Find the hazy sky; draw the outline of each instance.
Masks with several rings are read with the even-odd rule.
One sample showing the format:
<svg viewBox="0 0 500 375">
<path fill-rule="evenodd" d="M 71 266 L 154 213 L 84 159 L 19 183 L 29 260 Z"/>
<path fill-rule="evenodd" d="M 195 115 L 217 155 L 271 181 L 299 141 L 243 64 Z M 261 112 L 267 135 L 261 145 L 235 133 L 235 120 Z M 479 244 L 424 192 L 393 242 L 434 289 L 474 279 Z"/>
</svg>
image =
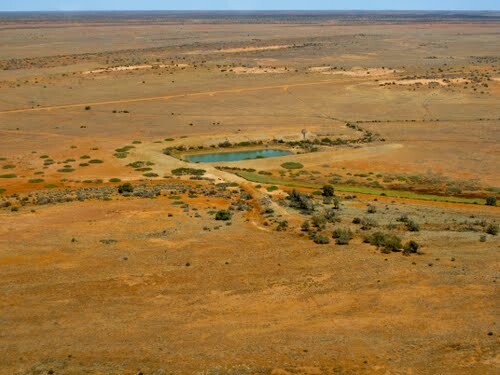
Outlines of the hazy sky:
<svg viewBox="0 0 500 375">
<path fill-rule="evenodd" d="M 0 0 L 0 11 L 31 10 L 279 10 L 284 9 L 307 10 L 364 9 L 369 10 L 380 9 L 385 10 L 389 9 L 394 10 L 500 10 L 500 0 Z"/>
</svg>

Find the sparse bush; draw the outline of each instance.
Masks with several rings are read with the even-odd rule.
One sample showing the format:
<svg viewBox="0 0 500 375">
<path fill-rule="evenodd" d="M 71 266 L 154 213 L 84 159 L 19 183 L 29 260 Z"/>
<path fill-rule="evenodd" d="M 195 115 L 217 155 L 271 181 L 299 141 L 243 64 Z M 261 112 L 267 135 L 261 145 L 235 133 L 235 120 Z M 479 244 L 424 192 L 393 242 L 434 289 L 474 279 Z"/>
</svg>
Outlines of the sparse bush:
<svg viewBox="0 0 500 375">
<path fill-rule="evenodd" d="M 27 182 L 32 183 L 40 183 L 44 182 L 44 179 L 31 179 Z"/>
<path fill-rule="evenodd" d="M 311 220 L 314 227 L 321 229 L 324 229 L 326 225 L 327 221 L 327 220 L 323 214 L 319 213 L 315 215 L 314 215 Z"/>
<path fill-rule="evenodd" d="M 408 256 L 408 255 L 416 253 L 421 246 L 416 242 L 412 240 L 409 240 L 404 246 L 403 250 L 403 254 Z"/>
<path fill-rule="evenodd" d="M 369 230 L 373 228 L 378 226 L 378 224 L 375 220 L 371 218 L 366 217 L 361 219 L 361 229 L 364 230 Z"/>
<path fill-rule="evenodd" d="M 2 174 L 4 175 L 0 175 L 0 178 L 15 178 L 18 176 L 15 174 Z"/>
<path fill-rule="evenodd" d="M 352 239 L 353 235 L 352 231 L 348 228 L 336 228 L 333 232 L 333 238 L 336 239 L 336 244 L 341 245 L 346 245 L 350 243 L 348 242 Z"/>
<path fill-rule="evenodd" d="M 367 213 L 372 214 L 376 213 L 377 212 L 377 208 L 375 206 L 371 205 L 369 205 L 367 209 Z"/>
<path fill-rule="evenodd" d="M 88 161 L 90 162 L 88 163 L 95 164 L 99 164 L 103 163 L 103 161 L 99 159 L 93 159 Z"/>
<path fill-rule="evenodd" d="M 499 232 L 499 225 L 497 224 L 492 223 L 488 225 L 485 230 L 486 233 L 492 235 L 497 235 Z"/>
<path fill-rule="evenodd" d="M 113 178 L 109 179 L 109 182 L 113 183 L 120 182 L 121 182 L 121 179 L 119 178 Z"/>
<path fill-rule="evenodd" d="M 480 242 L 486 242 L 487 238 L 487 236 L 485 235 L 481 235 L 479 239 Z"/>
<path fill-rule="evenodd" d="M 301 226 L 301 230 L 305 232 L 309 232 L 311 228 L 310 225 L 309 220 L 308 222 L 307 220 L 303 222 Z"/>
<path fill-rule="evenodd" d="M 149 172 L 142 175 L 145 177 L 153 178 L 155 177 L 159 177 L 159 175 L 157 173 Z"/>
<path fill-rule="evenodd" d="M 421 231 L 420 230 L 419 224 L 414 221 L 409 219 L 406 223 L 406 227 L 408 231 L 415 232 Z"/>
<path fill-rule="evenodd" d="M 285 219 L 284 221 L 280 221 L 278 224 L 277 228 L 275 229 L 278 231 L 285 231 L 288 227 L 288 223 Z"/>
<path fill-rule="evenodd" d="M 219 221 L 227 221 L 231 219 L 232 217 L 232 213 L 228 210 L 220 210 L 216 212 L 215 219 Z"/>
<path fill-rule="evenodd" d="M 293 191 L 289 194 L 288 198 L 290 201 L 290 206 L 304 211 L 307 213 L 312 213 L 315 209 L 315 205 L 313 200 L 307 194 L 301 193 L 295 190 L 291 190 Z"/>
<path fill-rule="evenodd" d="M 359 217 L 355 217 L 354 219 L 353 217 L 352 223 L 355 224 L 359 224 L 361 223 L 361 219 Z"/>
<path fill-rule="evenodd" d="M 488 196 L 486 199 L 486 205 L 491 206 L 496 206 L 497 202 L 497 200 L 496 196 Z"/>
</svg>

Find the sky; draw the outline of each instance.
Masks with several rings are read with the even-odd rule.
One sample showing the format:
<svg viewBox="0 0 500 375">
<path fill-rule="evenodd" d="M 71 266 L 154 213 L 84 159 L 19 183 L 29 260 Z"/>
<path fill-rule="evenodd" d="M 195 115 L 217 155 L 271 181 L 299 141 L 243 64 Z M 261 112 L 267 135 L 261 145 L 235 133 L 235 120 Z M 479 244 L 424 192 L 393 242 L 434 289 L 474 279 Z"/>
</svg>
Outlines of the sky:
<svg viewBox="0 0 500 375">
<path fill-rule="evenodd" d="M 0 11 L 40 11 L 47 10 L 51 11 L 100 10 L 355 10 L 470 10 L 500 10 L 500 0 L 0 0 Z"/>
</svg>

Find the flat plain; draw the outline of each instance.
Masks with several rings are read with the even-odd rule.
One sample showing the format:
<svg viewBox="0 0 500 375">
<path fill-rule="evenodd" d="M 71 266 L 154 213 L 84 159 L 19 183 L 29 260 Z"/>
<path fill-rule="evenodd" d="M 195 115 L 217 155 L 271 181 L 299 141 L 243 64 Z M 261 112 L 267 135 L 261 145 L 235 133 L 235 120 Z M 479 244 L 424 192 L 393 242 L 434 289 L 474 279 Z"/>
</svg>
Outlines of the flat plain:
<svg viewBox="0 0 500 375">
<path fill-rule="evenodd" d="M 500 211 L 495 202 L 500 193 L 500 15 L 496 13 L 142 13 L 0 14 L 0 373 L 11 374 L 463 374 L 496 374 L 500 370 L 497 291 Z M 264 149 L 287 150 L 290 155 L 216 163 L 189 163 L 185 155 Z"/>
</svg>

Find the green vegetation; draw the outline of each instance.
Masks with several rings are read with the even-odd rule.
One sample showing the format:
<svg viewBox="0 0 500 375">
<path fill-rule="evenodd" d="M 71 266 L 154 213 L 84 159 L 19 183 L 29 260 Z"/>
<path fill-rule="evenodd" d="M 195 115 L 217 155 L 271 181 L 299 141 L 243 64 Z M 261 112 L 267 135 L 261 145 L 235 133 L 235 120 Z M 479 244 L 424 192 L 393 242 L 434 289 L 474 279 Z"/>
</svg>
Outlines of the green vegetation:
<svg viewBox="0 0 500 375">
<path fill-rule="evenodd" d="M 58 169 L 57 172 L 64 173 L 70 173 L 75 171 L 75 169 L 71 168 L 61 168 L 63 169 Z"/>
<path fill-rule="evenodd" d="M 152 178 L 154 177 L 158 177 L 160 176 L 156 173 L 150 172 L 143 174 L 143 176 Z"/>
<path fill-rule="evenodd" d="M 499 228 L 500 229 L 498 224 L 492 224 L 494 223 L 490 224 L 486 227 L 485 232 L 488 234 L 496 236 L 499 232 Z"/>
<path fill-rule="evenodd" d="M 486 199 L 486 205 L 491 206 L 496 206 L 497 202 L 497 200 L 496 196 L 488 196 Z"/>
<path fill-rule="evenodd" d="M 103 163 L 103 161 L 99 159 L 93 159 L 88 161 L 90 162 L 88 163 L 95 164 L 99 164 Z"/>
<path fill-rule="evenodd" d="M 6 189 L 4 188 L 0 188 L 0 194 L 4 194 L 2 193 L 6 192 Z"/>
<path fill-rule="evenodd" d="M 281 164 L 281 167 L 285 169 L 301 169 L 304 167 L 301 163 L 293 162 L 288 162 Z"/>
<path fill-rule="evenodd" d="M 186 168 L 183 167 L 181 168 L 174 169 L 170 172 L 172 172 L 172 174 L 177 176 L 188 175 L 201 176 L 205 174 L 207 172 L 206 171 L 202 169 Z"/>
<path fill-rule="evenodd" d="M 41 178 L 37 179 L 29 179 L 28 182 L 31 183 L 40 183 L 44 182 L 44 179 L 40 179 Z"/>
<path fill-rule="evenodd" d="M 389 253 L 392 251 L 400 251 L 403 247 L 403 246 L 399 237 L 391 233 L 377 232 L 368 235 L 364 238 L 364 242 L 369 243 L 374 246 L 378 246 L 376 247 L 382 250 L 381 251 L 385 253 Z"/>
<path fill-rule="evenodd" d="M 133 185 L 129 183 L 125 183 L 119 186 L 118 185 L 118 190 L 119 194 L 128 193 L 132 193 L 134 190 Z"/>
<path fill-rule="evenodd" d="M 132 144 L 141 144 L 142 142 L 138 140 L 134 140 L 133 142 L 132 140 Z"/>
<path fill-rule="evenodd" d="M 6 165 L 5 165 L 1 168 L 6 169 L 11 169 L 15 168 L 15 165 L 8 164 Z"/>
<path fill-rule="evenodd" d="M 434 201 L 473 204 L 484 204 L 486 200 L 477 198 L 467 198 L 451 196 L 444 196 L 428 194 L 417 193 L 405 191 L 380 189 L 358 186 L 335 185 L 335 190 L 341 192 L 355 193 L 371 195 L 385 196 L 389 197 L 410 199 Z M 322 185 L 300 181 L 284 180 L 279 178 L 266 176 L 261 175 L 246 171 L 237 171 L 235 174 L 249 181 L 258 183 L 295 187 L 300 187 L 317 189 L 321 189 Z"/>
<path fill-rule="evenodd" d="M 345 245 L 349 244 L 349 241 L 353 238 L 353 234 L 351 230 L 348 228 L 336 228 L 333 232 L 333 238 L 336 239 L 336 244 L 339 245 Z"/>
<path fill-rule="evenodd" d="M 119 178 L 111 178 L 110 180 L 109 178 L 109 182 L 114 183 L 121 182 L 121 179 Z"/>
<path fill-rule="evenodd" d="M 4 175 L 0 175 L 0 178 L 15 178 L 18 176 L 15 174 L 2 174 Z"/>
<path fill-rule="evenodd" d="M 57 188 L 57 185 L 53 184 L 48 184 L 44 186 L 44 188 L 49 189 Z"/>
<path fill-rule="evenodd" d="M 269 192 L 272 192 L 280 189 L 276 186 L 274 185 L 269 187 L 268 187 L 265 189 Z"/>
<path fill-rule="evenodd" d="M 331 185 L 324 185 L 322 189 L 322 195 L 325 197 L 333 197 L 335 195 L 334 192 L 334 187 Z"/>
<path fill-rule="evenodd" d="M 231 220 L 232 216 L 232 213 L 228 210 L 218 210 L 215 215 L 215 219 L 219 221 L 226 221 Z"/>
</svg>

